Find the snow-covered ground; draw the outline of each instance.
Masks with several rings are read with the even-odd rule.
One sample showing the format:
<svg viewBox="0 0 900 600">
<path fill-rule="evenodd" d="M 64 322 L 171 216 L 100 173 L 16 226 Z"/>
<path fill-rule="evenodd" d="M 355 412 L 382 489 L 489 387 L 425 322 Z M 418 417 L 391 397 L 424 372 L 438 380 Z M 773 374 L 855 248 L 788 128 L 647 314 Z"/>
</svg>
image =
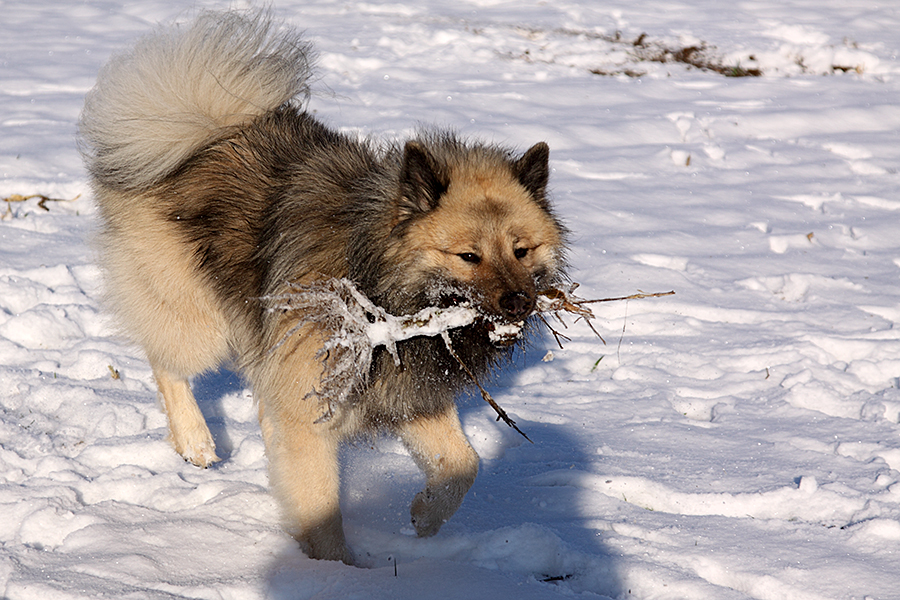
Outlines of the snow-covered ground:
<svg viewBox="0 0 900 600">
<path fill-rule="evenodd" d="M 162 22 L 215 2 L 0 1 L 0 198 L 38 194 L 65 201 L 13 201 L 0 225 L 0 596 L 11 600 L 91 598 L 323 599 L 386 598 L 891 599 L 900 597 L 900 359 L 900 107 L 900 5 L 876 0 L 751 2 L 635 0 L 279 1 L 274 13 L 306 30 L 321 52 L 312 110 L 331 124 L 368 135 L 401 138 L 421 123 L 449 125 L 469 135 L 524 147 L 541 139 L 552 145 L 553 187 L 559 213 L 572 230 L 572 274 L 582 296 L 606 297 L 674 289 L 676 296 L 596 305 L 602 343 L 584 326 L 571 323 L 563 350 L 550 338 L 536 341 L 489 389 L 535 443 L 506 428 L 477 396 L 461 399 L 464 427 L 483 460 L 479 478 L 457 515 L 431 540 L 411 537 L 407 504 L 423 480 L 402 447 L 390 438 L 348 449 L 343 502 L 349 541 L 368 569 L 308 560 L 278 527 L 276 506 L 266 490 L 266 461 L 250 392 L 227 370 L 194 382 L 225 461 L 206 471 L 185 464 L 168 445 L 150 371 L 139 350 L 117 337 L 100 307 L 101 281 L 90 250 L 94 210 L 73 137 L 82 98 L 110 53 Z M 726 74 L 760 69 L 762 77 L 734 78 L 673 62 L 653 62 L 665 55 L 701 59 Z"/>
</svg>

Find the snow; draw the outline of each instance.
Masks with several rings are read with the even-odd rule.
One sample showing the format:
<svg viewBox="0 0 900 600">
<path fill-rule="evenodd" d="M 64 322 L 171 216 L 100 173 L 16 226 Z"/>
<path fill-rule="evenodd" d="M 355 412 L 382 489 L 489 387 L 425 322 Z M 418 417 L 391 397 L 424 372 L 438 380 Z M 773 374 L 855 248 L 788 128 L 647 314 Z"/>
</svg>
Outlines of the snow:
<svg viewBox="0 0 900 600">
<path fill-rule="evenodd" d="M 535 340 L 488 388 L 535 444 L 504 426 L 476 394 L 460 401 L 464 428 L 483 460 L 480 475 L 459 512 L 433 539 L 412 536 L 407 504 L 424 481 L 398 441 L 386 438 L 348 448 L 342 501 L 349 543 L 368 569 L 308 560 L 279 528 L 276 505 L 267 491 L 266 460 L 250 393 L 236 376 L 225 370 L 198 378 L 194 385 L 225 461 L 205 471 L 184 463 L 169 446 L 149 367 L 138 349 L 120 338 L 102 307 L 102 286 L 89 243 L 97 221 L 73 135 L 82 100 L 106 57 L 153 27 L 213 2 L 31 1 L 0 4 L 0 198 L 41 193 L 59 202 L 12 202 L 0 226 L 0 596 L 13 600 L 95 598 L 387 598 L 900 599 L 900 337 L 898 199 L 900 151 L 900 8 L 889 2 L 827 0 L 741 3 L 607 0 L 409 2 L 281 0 L 274 13 L 306 30 L 321 54 L 311 109 L 329 123 L 358 134 L 401 138 L 422 123 L 448 125 L 468 135 L 525 148 L 539 139 L 551 144 L 555 205 L 572 232 L 570 257 L 580 296 L 599 298 L 675 289 L 677 295 L 594 306 L 604 345 L 583 325 L 571 324 L 562 350 L 550 336 Z M 761 69 L 764 76 L 736 78 L 675 63 L 635 59 L 640 34 L 645 51 L 696 46 L 723 66 Z"/>
</svg>

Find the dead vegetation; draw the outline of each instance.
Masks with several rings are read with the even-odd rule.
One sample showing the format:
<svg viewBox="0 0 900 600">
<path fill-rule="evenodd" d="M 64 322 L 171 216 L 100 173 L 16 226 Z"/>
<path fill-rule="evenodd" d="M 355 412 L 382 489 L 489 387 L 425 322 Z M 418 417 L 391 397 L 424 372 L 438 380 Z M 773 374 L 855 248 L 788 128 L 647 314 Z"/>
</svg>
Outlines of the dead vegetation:
<svg viewBox="0 0 900 600">
<path fill-rule="evenodd" d="M 762 77 L 762 70 L 755 68 L 744 68 L 738 64 L 734 65 L 724 64 L 714 48 L 704 43 L 680 47 L 649 39 L 648 34 L 642 33 L 633 40 L 622 39 L 620 31 L 613 36 L 605 36 L 605 40 L 612 44 L 627 48 L 628 52 L 637 63 L 646 62 L 665 64 L 679 64 L 705 71 L 713 72 L 728 77 Z M 592 74 L 609 75 L 624 74 L 634 78 L 645 74 L 631 69 L 611 72 L 603 69 L 591 69 Z"/>
<path fill-rule="evenodd" d="M 623 53 L 628 59 L 624 61 L 613 61 L 611 65 L 588 68 L 591 73 L 604 76 L 625 75 L 631 77 L 641 77 L 648 73 L 637 66 L 643 63 L 674 64 L 719 74 L 728 77 L 758 77 L 764 74 L 759 68 L 745 68 L 738 64 L 726 64 L 715 48 L 705 43 L 683 46 L 672 45 L 665 42 L 651 39 L 647 33 L 643 33 L 632 39 L 626 38 L 620 31 L 610 34 L 560 28 L 547 31 L 539 29 L 518 28 L 519 34 L 532 41 L 551 38 L 578 38 L 597 41 L 607 47 L 598 47 L 597 55 Z M 557 58 L 540 57 L 540 52 L 525 51 L 509 57 L 532 62 L 542 62 L 555 63 Z"/>
<path fill-rule="evenodd" d="M 626 76 L 636 78 L 644 76 L 651 72 L 650 63 L 678 66 L 713 73 L 727 77 L 760 77 L 766 74 L 754 54 L 747 55 L 744 65 L 726 58 L 716 47 L 701 41 L 685 44 L 653 38 L 646 32 L 633 37 L 627 37 L 620 31 L 610 34 L 584 30 L 562 28 L 548 29 L 517 27 L 516 32 L 523 38 L 536 45 L 519 52 L 509 52 L 504 55 L 508 58 L 534 63 L 568 65 L 577 68 L 585 68 L 593 74 L 604 76 Z M 829 74 L 852 73 L 861 74 L 866 70 L 863 64 L 833 64 L 823 70 L 821 65 L 814 69 L 806 63 L 801 53 L 793 58 L 799 73 L 811 73 Z M 856 49 L 857 43 L 844 39 L 844 47 Z M 588 45 L 570 43 L 576 41 L 588 41 Z M 587 49 L 591 44 L 596 46 L 595 53 Z"/>
<path fill-rule="evenodd" d="M 633 43 L 636 56 L 643 61 L 656 62 L 665 64 L 672 63 L 679 63 L 702 70 L 714 72 L 727 77 L 758 77 L 763 75 L 761 69 L 751 68 L 745 68 L 738 65 L 730 65 L 722 64 L 714 49 L 704 44 L 673 48 L 658 42 L 648 42 L 645 34 L 641 34 Z"/>
<path fill-rule="evenodd" d="M 4 198 L 0 198 L 2 201 L 6 202 L 7 206 L 6 211 L 0 216 L 0 220 L 7 220 L 13 218 L 13 214 L 12 207 L 14 203 L 23 203 L 36 198 L 38 199 L 37 206 L 45 211 L 49 212 L 50 208 L 47 205 L 48 202 L 73 202 L 80 198 L 80 194 L 71 199 L 63 199 L 53 198 L 40 194 L 33 194 L 25 196 L 18 194 L 13 194 Z"/>
</svg>

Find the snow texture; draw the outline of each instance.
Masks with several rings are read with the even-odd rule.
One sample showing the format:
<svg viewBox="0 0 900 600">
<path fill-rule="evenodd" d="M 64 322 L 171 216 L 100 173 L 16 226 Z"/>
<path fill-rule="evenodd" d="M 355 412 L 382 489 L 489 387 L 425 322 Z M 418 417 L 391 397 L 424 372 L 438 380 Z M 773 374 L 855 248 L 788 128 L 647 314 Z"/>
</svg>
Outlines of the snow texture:
<svg viewBox="0 0 900 600">
<path fill-rule="evenodd" d="M 322 120 L 353 134 L 401 139 L 425 122 L 451 126 L 463 134 L 526 148 L 540 139 L 551 145 L 552 191 L 559 214 L 572 231 L 570 257 L 581 297 L 599 298 L 673 289 L 675 296 L 593 306 L 602 342 L 582 323 L 571 323 L 562 350 L 550 336 L 534 341 L 488 388 L 535 443 L 507 428 L 477 396 L 461 398 L 461 422 L 482 460 L 481 474 L 459 511 L 434 539 L 412 536 L 407 505 L 424 480 L 399 442 L 388 437 L 346 449 L 342 500 L 349 543 L 368 569 L 308 560 L 279 528 L 277 507 L 267 491 L 266 459 L 250 391 L 227 370 L 198 377 L 194 386 L 225 461 L 203 471 L 185 463 L 170 448 L 149 367 L 139 350 L 120 338 L 101 306 L 102 282 L 90 248 L 96 214 L 73 136 L 82 101 L 108 57 L 161 22 L 188 18 L 197 8 L 226 6 L 206 1 L 69 2 L 0 2 L 0 198 L 40 194 L 60 201 L 14 201 L 0 223 L 0 596 L 11 600 L 140 599 L 556 598 L 882 600 L 900 598 L 900 200 L 900 36 L 900 7 L 891 2 L 833 0 L 768 2 L 425 0 L 417 2 L 282 0 L 273 13 L 306 31 L 320 55 L 310 106 Z M 686 63 L 685 58 L 705 60 L 710 70 Z"/>
</svg>

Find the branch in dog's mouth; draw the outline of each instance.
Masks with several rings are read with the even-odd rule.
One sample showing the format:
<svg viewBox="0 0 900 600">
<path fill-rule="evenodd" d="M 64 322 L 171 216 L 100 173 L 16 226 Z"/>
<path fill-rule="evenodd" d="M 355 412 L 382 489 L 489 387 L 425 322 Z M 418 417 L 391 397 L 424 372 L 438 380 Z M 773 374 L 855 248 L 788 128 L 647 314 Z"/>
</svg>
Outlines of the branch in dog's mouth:
<svg viewBox="0 0 900 600">
<path fill-rule="evenodd" d="M 272 350 L 278 347 L 304 326 L 314 324 L 331 333 L 316 357 L 323 361 L 323 374 L 319 388 L 310 393 L 323 403 L 325 411 L 318 421 L 327 421 L 333 416 L 334 410 L 349 398 L 367 380 L 375 348 L 383 346 L 392 357 L 395 364 L 401 365 L 396 343 L 416 337 L 440 335 L 448 351 L 479 389 L 483 398 L 506 424 L 531 441 L 482 386 L 474 372 L 452 348 L 449 331 L 481 322 L 486 322 L 490 341 L 497 345 L 510 345 L 521 339 L 525 321 L 508 323 L 489 318 L 464 301 L 445 306 L 431 306 L 411 315 L 394 316 L 375 304 L 349 280 L 330 278 L 307 284 L 291 284 L 288 292 L 263 298 L 268 311 L 296 312 L 299 316 L 298 322 Z M 673 295 L 674 291 L 648 294 L 642 293 L 616 298 L 585 300 L 572 294 L 579 284 L 572 284 L 564 288 L 550 288 L 539 293 L 534 311 L 548 326 L 562 348 L 561 338 L 568 340 L 549 325 L 544 315 L 551 314 L 565 327 L 562 315 L 568 313 L 585 322 L 598 337 L 603 340 L 590 321 L 595 317 L 586 304 L 620 300 L 626 300 Z"/>
</svg>

